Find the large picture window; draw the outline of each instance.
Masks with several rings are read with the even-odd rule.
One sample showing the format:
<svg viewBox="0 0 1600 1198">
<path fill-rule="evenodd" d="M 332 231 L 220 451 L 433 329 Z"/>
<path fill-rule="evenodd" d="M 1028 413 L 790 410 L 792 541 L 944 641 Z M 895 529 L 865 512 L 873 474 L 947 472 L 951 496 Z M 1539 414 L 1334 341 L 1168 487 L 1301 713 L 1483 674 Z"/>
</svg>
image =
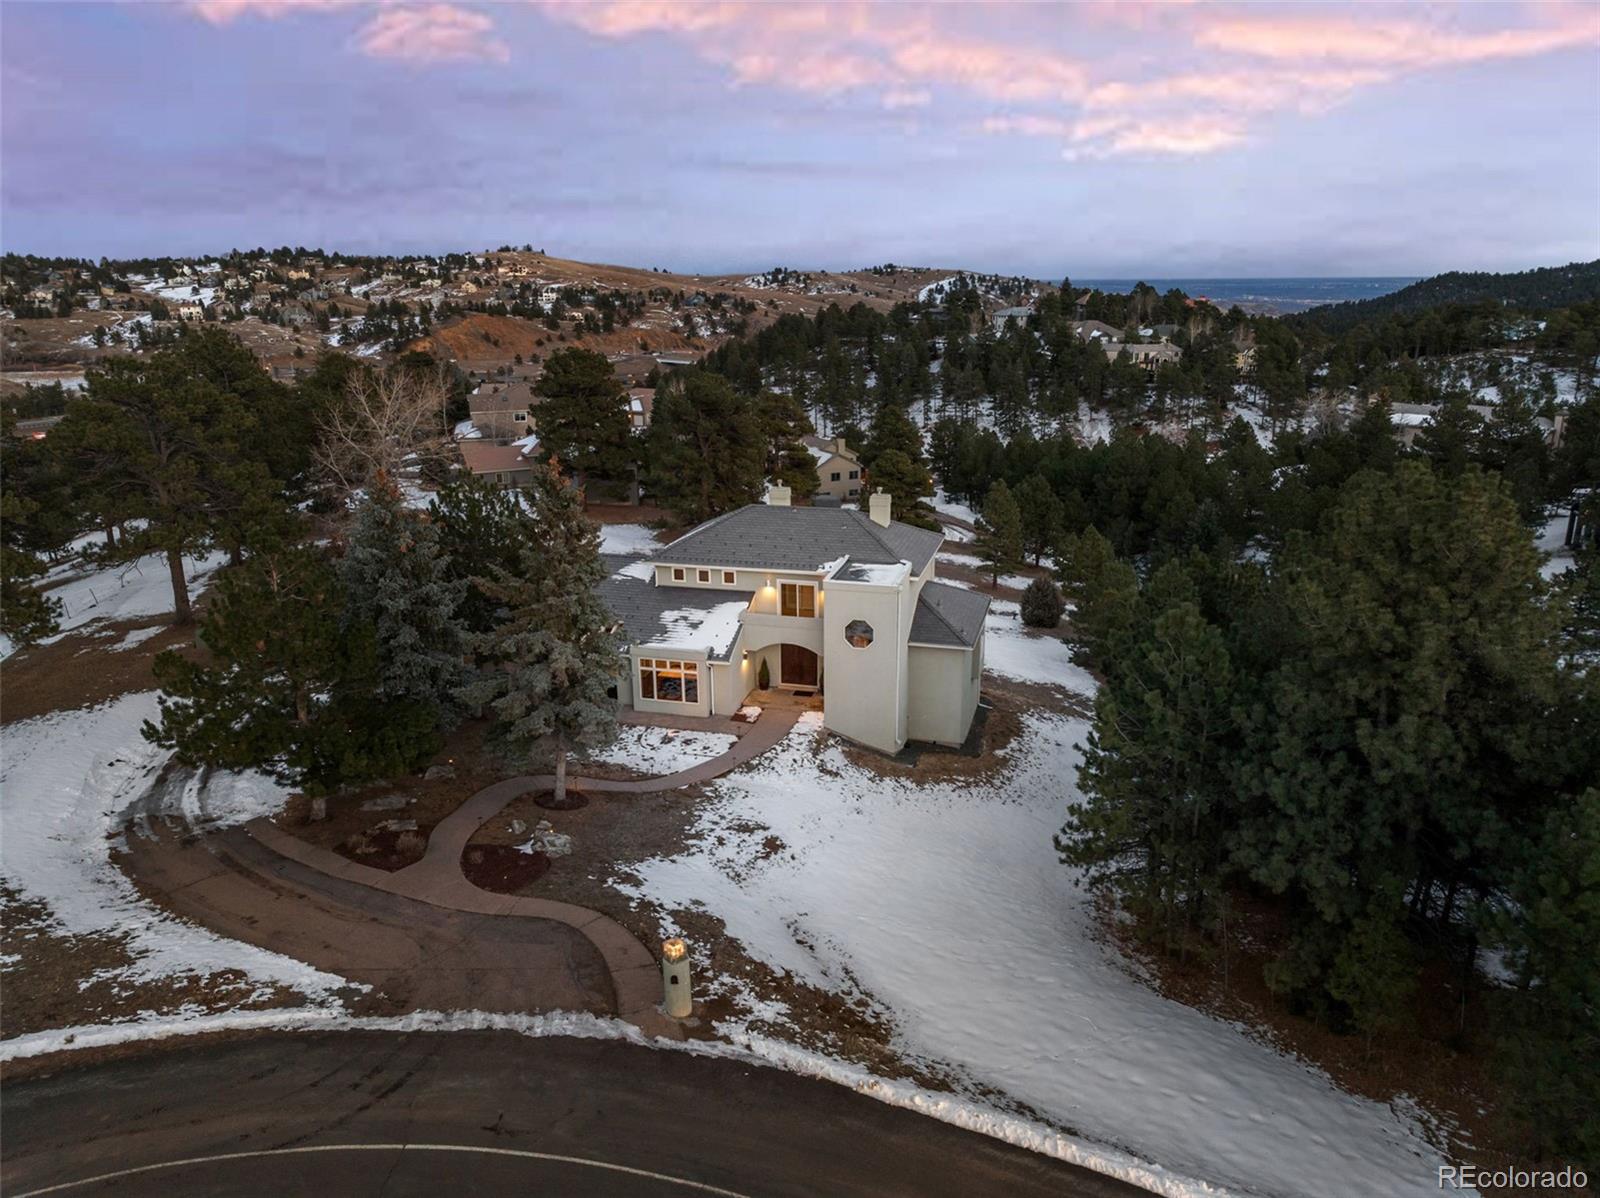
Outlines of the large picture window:
<svg viewBox="0 0 1600 1198">
<path fill-rule="evenodd" d="M 641 698 L 667 702 L 698 703 L 698 663 L 664 659 L 640 658 L 639 694 Z"/>
<path fill-rule="evenodd" d="M 811 584 L 785 582 L 780 585 L 780 614 L 784 616 L 813 618 L 816 614 L 816 587 Z"/>
</svg>

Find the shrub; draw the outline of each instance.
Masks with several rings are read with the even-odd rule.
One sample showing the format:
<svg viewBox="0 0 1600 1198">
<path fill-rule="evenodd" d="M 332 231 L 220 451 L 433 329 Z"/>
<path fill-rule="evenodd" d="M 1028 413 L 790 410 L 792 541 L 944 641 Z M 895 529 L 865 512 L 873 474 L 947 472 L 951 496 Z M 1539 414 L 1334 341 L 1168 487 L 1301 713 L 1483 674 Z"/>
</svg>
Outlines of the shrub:
<svg viewBox="0 0 1600 1198">
<path fill-rule="evenodd" d="M 770 689 L 770 671 L 767 659 L 764 657 L 761 661 L 758 673 L 758 688 L 762 690 Z"/>
<path fill-rule="evenodd" d="M 1025 590 L 1021 600 L 1021 613 L 1024 624 L 1030 627 L 1054 629 L 1060 622 L 1065 607 L 1058 587 L 1050 579 L 1041 577 L 1033 580 Z"/>
</svg>

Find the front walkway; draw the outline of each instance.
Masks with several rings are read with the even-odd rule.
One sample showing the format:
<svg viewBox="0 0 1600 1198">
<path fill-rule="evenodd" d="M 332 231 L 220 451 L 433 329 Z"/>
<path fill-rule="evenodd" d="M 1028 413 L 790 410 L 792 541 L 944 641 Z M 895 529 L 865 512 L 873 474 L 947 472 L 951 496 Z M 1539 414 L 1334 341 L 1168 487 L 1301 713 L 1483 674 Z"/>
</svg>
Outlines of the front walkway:
<svg viewBox="0 0 1600 1198">
<path fill-rule="evenodd" d="M 682 1038 L 681 1028 L 659 1012 L 661 985 L 657 956 L 614 920 L 587 908 L 554 900 L 492 893 L 471 884 L 461 872 L 461 857 L 472 835 L 517 796 L 553 787 L 553 775 L 534 775 L 509 778 L 480 790 L 434 827 L 422 860 L 393 873 L 355 863 L 330 850 L 309 844 L 264 818 L 245 825 L 255 839 L 281 856 L 333 878 L 452 911 L 553 921 L 581 932 L 600 953 L 611 976 L 618 1015 L 651 1034 Z M 798 720 L 800 707 L 766 711 L 754 725 L 742 725 L 743 733 L 726 753 L 672 774 L 653 778 L 620 780 L 568 776 L 568 785 L 577 790 L 623 794 L 650 794 L 706 782 L 745 764 L 782 741 Z"/>
</svg>

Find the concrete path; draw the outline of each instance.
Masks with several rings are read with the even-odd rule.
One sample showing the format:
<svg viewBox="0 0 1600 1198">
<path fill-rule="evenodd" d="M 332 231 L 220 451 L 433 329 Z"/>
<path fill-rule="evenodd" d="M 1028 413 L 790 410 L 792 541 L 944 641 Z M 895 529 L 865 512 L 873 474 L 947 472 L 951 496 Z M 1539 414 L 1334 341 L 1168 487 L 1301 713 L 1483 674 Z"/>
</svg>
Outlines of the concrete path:
<svg viewBox="0 0 1600 1198">
<path fill-rule="evenodd" d="M 657 956 L 615 921 L 588 908 L 548 899 L 498 894 L 474 886 L 461 871 L 461 856 L 472 835 L 516 797 L 553 786 L 553 775 L 532 775 L 503 780 L 477 792 L 432 829 L 423 859 L 393 873 L 359 864 L 333 851 L 309 844 L 264 818 L 246 825 L 251 836 L 278 855 L 334 879 L 457 912 L 550 921 L 583 933 L 603 958 L 615 992 L 616 1014 L 652 1034 L 681 1038 L 681 1029 L 659 1012 L 661 985 Z M 708 781 L 752 760 L 780 742 L 798 721 L 799 710 L 766 711 L 726 753 L 673 774 L 645 779 L 615 780 L 568 776 L 572 789 L 619 794 L 651 794 Z"/>
</svg>

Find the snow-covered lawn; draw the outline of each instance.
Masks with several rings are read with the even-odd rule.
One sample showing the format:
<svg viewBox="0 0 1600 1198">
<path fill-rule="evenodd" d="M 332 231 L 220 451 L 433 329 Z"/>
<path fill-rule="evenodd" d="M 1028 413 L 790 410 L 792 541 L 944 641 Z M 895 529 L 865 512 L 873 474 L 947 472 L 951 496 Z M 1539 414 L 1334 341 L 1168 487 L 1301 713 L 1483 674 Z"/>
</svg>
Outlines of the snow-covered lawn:
<svg viewBox="0 0 1600 1198">
<path fill-rule="evenodd" d="M 977 556 L 955 552 L 943 551 L 936 554 L 937 562 L 958 566 L 982 573 L 988 571 L 985 563 Z M 999 576 L 998 586 L 1019 590 L 1025 589 L 1035 578 L 1030 575 L 1004 573 Z M 957 586 L 971 587 L 962 580 L 946 577 L 941 580 Z"/>
<path fill-rule="evenodd" d="M 913 1063 L 949 1079 L 961 1101 L 994 1107 L 996 1090 L 1086 1140 L 1171 1169 L 1167 1193 L 1207 1192 L 1184 1177 L 1234 1189 L 1281 1195 L 1435 1194 L 1438 1156 L 1407 1112 L 1340 1092 L 1325 1075 L 1251 1037 L 1242 1029 L 1161 997 L 1130 975 L 1114 951 L 1097 940 L 1091 900 L 1057 858 L 1051 841 L 1073 796 L 1083 723 L 1037 711 L 1028 715 L 1000 776 L 989 785 L 915 784 L 878 775 L 852 762 L 837 745 L 817 741 L 817 719 L 809 715 L 777 750 L 714 784 L 686 849 L 634 865 L 615 886 L 668 912 L 702 910 L 720 919 L 751 956 L 803 983 L 863 998 L 892 1021 L 896 1048 Z M 782 1020 L 782 1005 L 766 1002 L 762 1018 Z M 786 848 L 775 855 L 762 847 L 774 835 Z M 718 1029 L 737 1039 L 743 1030 L 735 1023 Z"/>
<path fill-rule="evenodd" d="M 690 768 L 727 752 L 737 738 L 729 734 L 633 725 L 622 725 L 613 743 L 589 753 L 590 760 L 630 768 L 649 776 L 659 776 Z"/>
<path fill-rule="evenodd" d="M 62 602 L 59 636 L 96 621 L 141 618 L 171 613 L 175 604 L 166 555 L 158 553 L 143 556 L 129 563 L 81 570 L 78 563 L 52 571 L 52 577 L 66 576 L 68 580 L 55 585 L 48 578 L 44 584 L 48 594 Z M 184 563 L 191 601 L 202 590 L 212 574 L 227 562 L 227 554 L 219 551 L 201 557 L 185 556 Z"/>
<path fill-rule="evenodd" d="M 1547 556 L 1541 567 L 1541 576 L 1548 581 L 1571 568 L 1575 562 L 1573 550 L 1564 544 L 1569 517 L 1567 512 L 1561 511 L 1548 519 L 1536 538 L 1536 547 Z"/>
<path fill-rule="evenodd" d="M 932 500 L 931 505 L 936 512 L 970 523 L 977 523 L 978 515 L 972 508 L 951 498 L 941 489 L 936 489 Z"/>
<path fill-rule="evenodd" d="M 984 670 L 1016 681 L 1057 685 L 1084 694 L 1092 694 L 1096 684 L 1089 671 L 1073 663 L 1070 646 L 1058 635 L 1029 629 L 1021 623 L 1019 603 L 998 600 L 992 602 L 985 621 L 984 654 Z"/>
<path fill-rule="evenodd" d="M 601 553 L 622 555 L 638 555 L 649 554 L 660 548 L 661 544 L 655 538 L 654 531 L 643 524 L 604 524 L 601 529 L 602 540 Z"/>
<path fill-rule="evenodd" d="M 269 995 L 279 986 L 299 991 L 314 1001 L 330 1001 L 346 981 L 289 958 L 225 938 L 166 914 L 145 900 L 110 858 L 121 824 L 119 815 L 144 794 L 170 755 L 141 738 L 141 724 L 159 714 L 154 692 L 130 694 L 94 709 L 66 712 L 10 724 L 0 734 L 4 749 L 0 766 L 0 878 L 23 896 L 44 902 L 64 935 L 109 935 L 122 940 L 133 961 L 116 976 L 130 984 L 174 975 L 203 976 L 226 970 L 240 971 L 247 980 L 239 992 L 240 1002 Z M 214 792 L 193 786 L 182 797 L 182 807 L 210 823 L 240 822 L 273 807 L 282 793 L 268 781 L 251 776 L 224 775 Z"/>
</svg>

